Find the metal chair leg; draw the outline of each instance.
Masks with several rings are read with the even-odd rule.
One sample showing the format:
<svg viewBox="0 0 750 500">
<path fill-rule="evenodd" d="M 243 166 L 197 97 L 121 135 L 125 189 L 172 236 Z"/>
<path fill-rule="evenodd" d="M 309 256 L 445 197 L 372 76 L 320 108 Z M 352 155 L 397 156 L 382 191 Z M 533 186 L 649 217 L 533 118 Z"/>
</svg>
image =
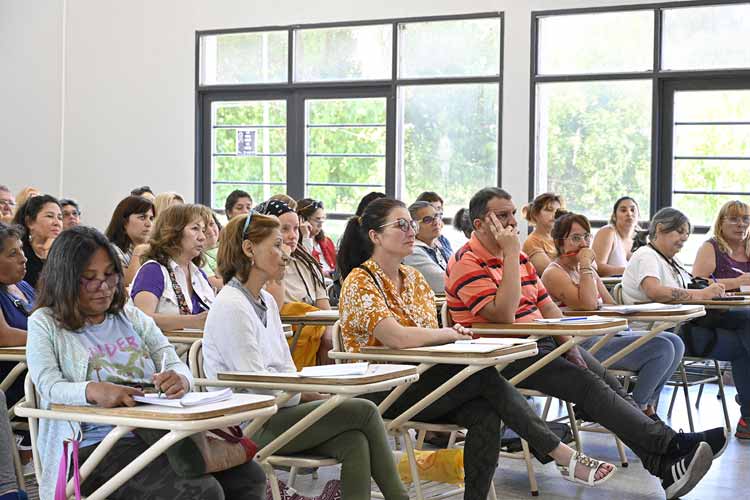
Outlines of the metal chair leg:
<svg viewBox="0 0 750 500">
<path fill-rule="evenodd" d="M 686 405 L 689 423 L 689 427 L 691 432 L 695 432 L 694 422 L 693 421 L 692 410 L 690 402 L 689 389 L 687 376 L 685 368 L 682 362 L 679 367 L 680 373 L 683 383 L 683 389 Z"/>
<path fill-rule="evenodd" d="M 530 491 L 532 496 L 538 496 L 539 492 L 531 455 L 528 444 L 525 440 L 521 439 L 523 454 L 527 469 L 528 476 L 530 487 Z"/>
<path fill-rule="evenodd" d="M 728 412 L 728 407 L 725 395 L 725 391 L 723 379 L 720 367 L 718 360 L 713 359 L 713 361 L 718 377 L 719 394 L 721 401 L 723 411 L 724 415 L 726 428 L 729 434 L 732 431 L 731 424 Z"/>
<path fill-rule="evenodd" d="M 577 421 L 573 407 L 573 405 L 569 402 L 565 401 L 571 427 L 571 430 L 574 438 L 576 450 L 580 453 L 582 453 L 582 447 Z"/>
</svg>

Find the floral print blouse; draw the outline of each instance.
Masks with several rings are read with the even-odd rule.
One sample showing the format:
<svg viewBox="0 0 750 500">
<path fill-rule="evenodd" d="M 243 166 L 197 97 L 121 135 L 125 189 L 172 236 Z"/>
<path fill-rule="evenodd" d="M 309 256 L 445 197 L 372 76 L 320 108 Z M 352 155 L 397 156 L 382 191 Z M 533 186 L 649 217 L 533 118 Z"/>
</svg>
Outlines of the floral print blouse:
<svg viewBox="0 0 750 500">
<path fill-rule="evenodd" d="M 424 277 L 412 267 L 401 265 L 399 271 L 402 281 L 401 293 L 396 293 L 396 287 L 374 260 L 370 259 L 361 265 L 372 271 L 372 276 L 366 271 L 360 268 L 353 269 L 342 284 L 339 306 L 341 328 L 346 350 L 352 352 L 358 352 L 361 347 L 381 345 L 374 336 L 374 329 L 380 321 L 388 317 L 394 317 L 401 325 L 428 328 L 438 328 L 434 294 Z"/>
</svg>

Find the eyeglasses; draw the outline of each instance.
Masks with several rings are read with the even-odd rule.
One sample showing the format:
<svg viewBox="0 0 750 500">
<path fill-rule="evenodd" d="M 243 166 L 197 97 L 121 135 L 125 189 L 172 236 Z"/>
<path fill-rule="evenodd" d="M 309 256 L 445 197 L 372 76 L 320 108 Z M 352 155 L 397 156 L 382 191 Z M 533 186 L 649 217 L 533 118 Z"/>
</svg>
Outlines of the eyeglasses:
<svg viewBox="0 0 750 500">
<path fill-rule="evenodd" d="M 421 224 L 429 225 L 434 223 L 434 222 L 442 220 L 443 214 L 442 212 L 437 212 L 433 215 L 422 217 L 418 222 Z"/>
<path fill-rule="evenodd" d="M 11 208 L 16 206 L 16 203 L 12 201 L 8 200 L 0 200 L 0 205 L 11 207 Z"/>
<path fill-rule="evenodd" d="M 316 217 L 309 219 L 309 220 L 317 225 L 321 225 L 328 220 L 324 217 Z"/>
<path fill-rule="evenodd" d="M 737 225 L 741 224 L 746 225 L 750 225 L 750 216 L 746 216 L 740 217 L 732 216 L 734 217 L 726 217 L 725 219 L 729 224 L 733 225 Z"/>
<path fill-rule="evenodd" d="M 575 244 L 579 244 L 583 242 L 590 243 L 592 240 L 592 236 L 589 232 L 584 234 L 573 234 L 566 238 L 573 242 Z"/>
<path fill-rule="evenodd" d="M 104 279 L 89 278 L 81 277 L 80 282 L 83 286 L 86 291 L 92 293 L 97 291 L 101 288 L 103 283 L 106 283 L 108 288 L 111 289 L 115 288 L 119 284 L 120 278 L 120 274 L 112 274 Z"/>
<path fill-rule="evenodd" d="M 74 211 L 66 212 L 68 211 L 63 211 L 63 217 L 68 217 L 70 216 L 75 217 L 79 217 L 80 216 L 80 212 L 76 210 L 72 210 Z"/>
<path fill-rule="evenodd" d="M 384 224 L 378 227 L 381 228 L 386 227 L 392 225 L 397 225 L 402 232 L 407 233 L 411 228 L 416 234 L 419 230 L 419 222 L 413 220 L 409 220 L 402 218 Z"/>
</svg>

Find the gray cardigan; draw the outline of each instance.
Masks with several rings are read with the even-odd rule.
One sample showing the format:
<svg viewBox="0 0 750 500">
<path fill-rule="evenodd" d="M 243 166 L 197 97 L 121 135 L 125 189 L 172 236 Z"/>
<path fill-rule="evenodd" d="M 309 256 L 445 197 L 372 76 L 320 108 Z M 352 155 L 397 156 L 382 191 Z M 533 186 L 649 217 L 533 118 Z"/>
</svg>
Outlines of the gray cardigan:
<svg viewBox="0 0 750 500">
<path fill-rule="evenodd" d="M 41 398 L 40 406 L 47 410 L 51 403 L 74 405 L 90 405 L 86 399 L 87 376 L 89 355 L 88 351 L 76 338 L 76 333 L 63 328 L 53 319 L 50 309 L 44 308 L 34 312 L 28 319 L 27 360 L 31 377 Z M 63 447 L 63 440 L 81 432 L 78 422 L 40 419 L 36 446 L 40 454 L 42 474 L 39 490 L 40 500 L 53 500 L 59 463 Z M 179 360 L 175 350 L 150 317 L 129 303 L 124 307 L 124 313 L 150 353 L 155 366 L 160 366 L 162 356 L 166 353 L 167 359 L 166 367 L 186 377 L 192 386 L 193 379 L 187 366 Z"/>
<path fill-rule="evenodd" d="M 403 263 L 416 269 L 421 273 L 428 283 L 434 293 L 443 293 L 445 289 L 445 271 L 440 267 L 429 253 L 430 249 L 423 243 L 416 240 L 411 253 L 403 259 Z"/>
</svg>

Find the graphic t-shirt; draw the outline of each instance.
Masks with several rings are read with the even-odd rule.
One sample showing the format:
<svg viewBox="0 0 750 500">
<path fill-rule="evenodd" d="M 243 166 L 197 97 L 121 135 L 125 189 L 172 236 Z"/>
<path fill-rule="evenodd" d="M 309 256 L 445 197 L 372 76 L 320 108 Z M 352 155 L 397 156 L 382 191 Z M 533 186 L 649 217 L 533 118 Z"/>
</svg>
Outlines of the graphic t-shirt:
<svg viewBox="0 0 750 500">
<path fill-rule="evenodd" d="M 96 382 L 127 383 L 152 383 L 152 376 L 157 370 L 146 348 L 128 320 L 123 315 L 109 315 L 102 323 L 95 325 L 88 325 L 78 331 L 78 339 L 89 352 L 89 358 L 87 379 Z M 83 423 L 82 430 L 84 436 L 81 446 L 89 446 L 100 442 L 112 428 L 113 426 Z"/>
</svg>

